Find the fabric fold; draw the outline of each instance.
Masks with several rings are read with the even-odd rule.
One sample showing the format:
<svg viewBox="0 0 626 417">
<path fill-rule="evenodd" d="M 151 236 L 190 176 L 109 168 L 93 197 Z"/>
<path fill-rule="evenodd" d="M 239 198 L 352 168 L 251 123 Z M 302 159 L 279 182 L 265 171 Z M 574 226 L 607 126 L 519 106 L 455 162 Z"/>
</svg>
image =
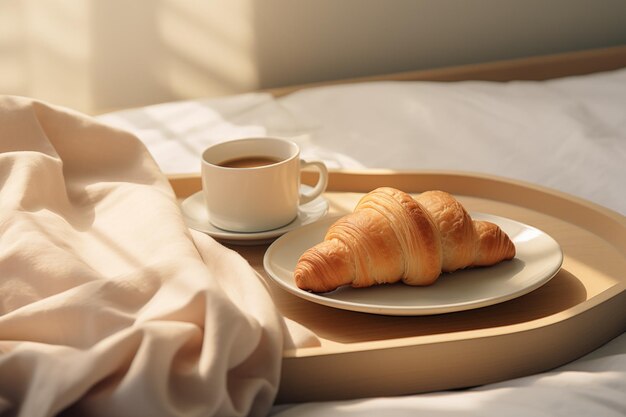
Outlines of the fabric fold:
<svg viewBox="0 0 626 417">
<path fill-rule="evenodd" d="M 26 98 L 3 96 L 0 105 L 0 414 L 21 416 L 84 415 L 121 416 L 266 415 L 278 388 L 283 340 L 283 323 L 264 285 L 244 259 L 207 236 L 187 230 L 171 188 L 143 144 L 132 135 L 70 110 Z"/>
</svg>

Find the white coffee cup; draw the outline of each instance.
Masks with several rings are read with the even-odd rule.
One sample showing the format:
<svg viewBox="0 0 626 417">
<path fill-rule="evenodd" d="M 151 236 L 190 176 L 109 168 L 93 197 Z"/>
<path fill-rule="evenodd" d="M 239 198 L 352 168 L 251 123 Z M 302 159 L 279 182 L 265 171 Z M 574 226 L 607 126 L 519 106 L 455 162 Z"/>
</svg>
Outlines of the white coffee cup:
<svg viewBox="0 0 626 417">
<path fill-rule="evenodd" d="M 320 161 L 305 161 L 300 159 L 300 148 L 293 142 L 285 139 L 268 137 L 256 137 L 222 142 L 206 148 L 202 154 L 201 169 L 203 193 L 210 221 L 214 226 L 224 230 L 236 232 L 257 232 L 275 229 L 287 225 L 297 217 L 299 205 L 309 202 L 318 197 L 327 188 L 328 174 L 326 166 Z M 306 167 L 315 167 L 319 172 L 318 182 L 308 193 L 302 193 L 300 179 L 301 170 Z"/>
</svg>

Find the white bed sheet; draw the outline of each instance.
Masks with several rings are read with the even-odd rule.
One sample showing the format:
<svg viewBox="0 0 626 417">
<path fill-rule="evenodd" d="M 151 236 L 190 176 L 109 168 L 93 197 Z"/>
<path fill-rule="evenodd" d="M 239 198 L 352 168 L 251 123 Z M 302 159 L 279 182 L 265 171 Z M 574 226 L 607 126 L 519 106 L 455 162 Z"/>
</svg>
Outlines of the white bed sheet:
<svg viewBox="0 0 626 417">
<path fill-rule="evenodd" d="M 438 169 L 487 173 L 530 182 L 562 191 L 597 203 L 624 215 L 626 211 L 626 69 L 609 72 L 542 82 L 514 82 L 506 83 L 472 82 L 441 83 L 427 82 L 383 82 L 355 84 L 308 89 L 277 99 L 268 94 L 256 93 L 220 98 L 169 103 L 102 115 L 99 119 L 136 133 L 147 146 L 165 173 L 199 172 L 199 154 L 209 144 L 240 137 L 263 135 L 287 137 L 301 144 L 304 159 L 323 159 L 330 168 Z M 552 371 L 468 390 L 349 401 L 276 406 L 272 414 L 278 416 L 316 416 L 493 415 L 626 416 L 626 335 L 622 335 L 589 355 Z"/>
<path fill-rule="evenodd" d="M 616 71 L 542 82 L 491 83 L 474 81 L 450 83 L 418 82 L 376 82 L 308 89 L 277 99 L 266 93 L 255 93 L 219 98 L 168 103 L 102 115 L 101 120 L 135 132 L 146 144 L 165 173 L 199 172 L 199 155 L 206 146 L 217 142 L 246 136 L 269 135 L 291 138 L 302 146 L 303 158 L 320 158 L 332 168 L 447 169 L 487 173 L 531 182 L 573 194 L 626 214 L 626 69 Z"/>
</svg>

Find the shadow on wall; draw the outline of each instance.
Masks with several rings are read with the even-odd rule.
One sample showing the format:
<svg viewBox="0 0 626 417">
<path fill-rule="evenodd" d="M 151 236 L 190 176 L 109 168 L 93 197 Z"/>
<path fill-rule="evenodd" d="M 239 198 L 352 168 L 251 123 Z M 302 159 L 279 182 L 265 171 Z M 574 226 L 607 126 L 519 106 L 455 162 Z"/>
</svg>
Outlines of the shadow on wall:
<svg viewBox="0 0 626 417">
<path fill-rule="evenodd" d="M 104 2 L 94 0 L 95 42 L 99 51 L 94 60 L 94 89 L 100 105 L 112 107 L 122 107 L 126 104 L 141 105 L 152 102 L 228 94 L 252 90 L 258 87 L 253 59 L 252 29 L 246 2 L 240 1 L 210 1 L 144 0 L 129 2 L 119 0 Z"/>
<path fill-rule="evenodd" d="M 258 89 L 312 82 L 463 64 L 616 45 L 626 43 L 626 3 L 620 0 L 597 0 L 591 9 L 584 0 L 525 0 L 476 0 L 472 2 L 444 2 L 433 0 L 303 0 L 295 2 L 287 0 L 134 0 L 85 1 L 53 0 L 42 2 L 15 0 L 0 3 L 0 93 L 31 96 L 91 113 L 95 113 L 168 101 L 239 93 Z"/>
<path fill-rule="evenodd" d="M 37 4 L 24 0 L 0 3 L 0 93 L 30 96 L 91 113 L 181 99 L 229 94 L 258 89 L 254 62 L 253 26 L 250 21 L 252 4 L 249 0 L 217 1 L 136 0 L 131 2 L 122 0 L 74 2 L 70 0 L 48 0 Z"/>
<path fill-rule="evenodd" d="M 71 5 L 55 0 L 38 4 L 25 1 L 8 1 L 0 2 L 0 93 L 30 96 L 41 98 L 64 98 L 65 104 L 77 106 L 86 104 L 88 97 L 88 70 L 90 54 L 88 40 L 81 35 L 87 31 L 84 25 L 85 7 L 84 1 Z"/>
<path fill-rule="evenodd" d="M 259 74 L 259 84 L 265 88 L 313 82 L 509 59 L 623 44 L 626 40 L 626 3 L 622 1 L 595 1 L 593 9 L 584 1 L 558 0 L 547 2 L 540 0 L 519 1 L 511 0 L 480 0 L 469 2 L 444 2 L 433 0 L 396 0 L 388 2 L 375 0 L 324 0 L 312 1 L 267 0 L 258 3 L 254 10 L 256 64 Z"/>
</svg>

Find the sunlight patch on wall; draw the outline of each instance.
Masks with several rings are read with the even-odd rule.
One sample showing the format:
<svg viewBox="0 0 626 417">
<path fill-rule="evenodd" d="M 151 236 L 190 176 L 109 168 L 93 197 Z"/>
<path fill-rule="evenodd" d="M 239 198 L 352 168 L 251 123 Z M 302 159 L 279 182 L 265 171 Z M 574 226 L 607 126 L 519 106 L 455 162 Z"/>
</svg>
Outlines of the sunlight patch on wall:
<svg viewBox="0 0 626 417">
<path fill-rule="evenodd" d="M 204 95 L 218 95 L 251 90 L 258 87 L 258 76 L 254 59 L 254 51 L 255 47 L 250 0 L 201 2 L 197 1 L 185 2 L 165 0 L 159 8 L 156 16 L 158 28 L 165 49 L 164 66 L 160 70 L 163 83 L 167 85 L 175 97 L 198 97 Z"/>
<path fill-rule="evenodd" d="M 23 23 L 23 16 L 20 9 L 19 3 L 8 1 L 0 2 L 0 92 L 3 94 L 14 94 L 19 95 L 24 91 L 26 82 L 26 75 L 24 71 L 23 53 L 20 53 L 20 45 L 24 36 L 24 33 L 21 27 Z"/>
<path fill-rule="evenodd" d="M 89 27 L 88 15 L 89 3 L 69 0 L 49 0 L 44 2 L 34 1 L 17 2 L 11 17 L 16 18 L 19 28 L 15 27 L 14 36 L 20 37 L 15 42 L 10 55 L 13 65 L 8 67 L 14 69 L 19 68 L 22 79 L 20 83 L 21 95 L 27 95 L 70 107 L 79 108 L 88 107 L 90 102 L 88 71 L 91 52 L 88 33 Z"/>
</svg>

